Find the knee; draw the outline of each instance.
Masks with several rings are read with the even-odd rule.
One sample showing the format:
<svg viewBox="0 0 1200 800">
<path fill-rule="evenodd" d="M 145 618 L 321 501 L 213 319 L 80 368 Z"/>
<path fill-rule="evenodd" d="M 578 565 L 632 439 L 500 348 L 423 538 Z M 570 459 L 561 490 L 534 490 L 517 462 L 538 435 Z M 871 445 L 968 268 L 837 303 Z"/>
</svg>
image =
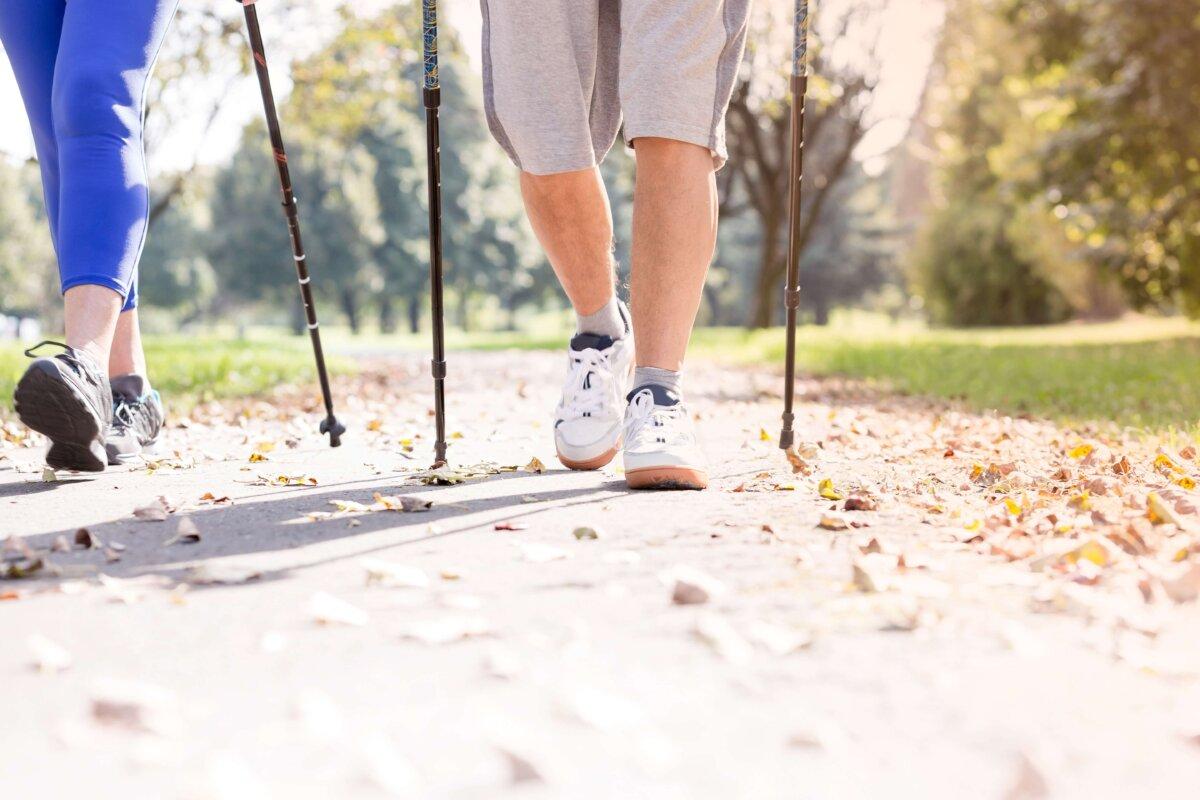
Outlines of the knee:
<svg viewBox="0 0 1200 800">
<path fill-rule="evenodd" d="M 652 159 L 657 163 L 685 165 L 692 162 L 711 163 L 711 151 L 706 147 L 676 139 L 648 136 L 644 136 L 634 140 L 633 144 L 637 160 Z"/>
<path fill-rule="evenodd" d="M 52 96 L 52 112 L 55 135 L 58 139 L 97 135 L 105 135 L 126 139 L 140 134 L 141 122 L 140 98 L 133 98 L 131 89 L 119 71 L 110 67 L 93 64 L 81 63 L 61 70 L 56 76 Z"/>
</svg>

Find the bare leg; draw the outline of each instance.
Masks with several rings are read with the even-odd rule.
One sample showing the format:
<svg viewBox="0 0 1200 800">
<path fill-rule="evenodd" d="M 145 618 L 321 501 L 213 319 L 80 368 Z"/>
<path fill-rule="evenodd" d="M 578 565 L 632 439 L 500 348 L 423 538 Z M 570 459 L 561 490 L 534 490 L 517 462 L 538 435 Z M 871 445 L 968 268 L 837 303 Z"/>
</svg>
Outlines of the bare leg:
<svg viewBox="0 0 1200 800">
<path fill-rule="evenodd" d="M 713 160 L 709 149 L 675 140 L 640 137 L 635 144 L 637 167 L 633 223 L 631 295 L 638 366 L 680 371 L 702 295 L 703 285 L 715 247 L 717 224 L 717 198 Z"/>
<path fill-rule="evenodd" d="M 613 225 L 607 196 L 597 167 L 585 170 L 542 176 L 521 172 L 521 187 L 529 220 L 576 312 L 581 315 L 593 314 L 607 304 L 614 294 Z"/>
<path fill-rule="evenodd" d="M 109 355 L 123 302 L 120 295 L 108 288 L 94 285 L 80 285 L 70 289 L 64 294 L 66 339 L 69 346 L 88 353 L 102 369 L 109 363 Z"/>
<path fill-rule="evenodd" d="M 141 336 L 137 308 L 119 314 L 108 363 L 108 372 L 111 377 L 134 374 L 146 377 L 148 374 Z"/>
</svg>

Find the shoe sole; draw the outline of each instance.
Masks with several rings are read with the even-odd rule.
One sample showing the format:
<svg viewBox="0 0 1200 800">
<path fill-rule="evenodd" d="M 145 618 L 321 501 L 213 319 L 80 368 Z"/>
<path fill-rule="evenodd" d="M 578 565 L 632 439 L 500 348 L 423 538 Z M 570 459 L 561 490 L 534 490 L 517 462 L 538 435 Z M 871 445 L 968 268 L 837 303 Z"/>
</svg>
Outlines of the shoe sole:
<svg viewBox="0 0 1200 800">
<path fill-rule="evenodd" d="M 108 465 L 113 466 L 128 465 L 139 461 L 143 463 L 156 460 L 164 456 L 166 452 L 163 448 L 160 440 L 157 439 L 140 447 L 137 451 L 129 453 L 119 453 L 106 447 Z"/>
<path fill-rule="evenodd" d="M 702 470 L 684 466 L 665 466 L 641 468 L 626 472 L 627 486 L 632 489 L 669 490 L 705 490 L 708 484 L 707 474 Z"/>
<path fill-rule="evenodd" d="M 85 399 L 77 394 L 68 384 L 39 368 L 30 368 L 22 378 L 13 394 L 19 418 L 25 425 L 49 438 L 52 443 L 46 457 L 47 463 L 51 468 L 85 472 L 103 472 L 108 461 L 99 424 Z"/>
<path fill-rule="evenodd" d="M 561 452 L 557 453 L 559 461 L 568 469 L 580 471 L 592 471 L 600 469 L 610 463 L 615 457 L 619 451 L 620 447 L 620 442 L 610 450 L 600 455 L 590 459 L 584 460 L 572 460 L 562 455 Z"/>
</svg>

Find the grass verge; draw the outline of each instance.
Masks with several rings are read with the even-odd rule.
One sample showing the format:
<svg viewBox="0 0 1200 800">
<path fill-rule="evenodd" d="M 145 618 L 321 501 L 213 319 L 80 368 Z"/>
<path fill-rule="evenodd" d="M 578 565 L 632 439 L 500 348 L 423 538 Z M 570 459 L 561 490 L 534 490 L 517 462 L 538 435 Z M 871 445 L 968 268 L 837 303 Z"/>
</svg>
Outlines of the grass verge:
<svg viewBox="0 0 1200 800">
<path fill-rule="evenodd" d="M 935 330 L 886 323 L 864 315 L 847 315 L 826 328 L 805 327 L 799 332 L 798 365 L 803 372 L 861 378 L 897 392 L 961 400 L 972 408 L 1046 417 L 1065 423 L 1107 422 L 1159 432 L 1177 430 L 1190 434 L 1200 432 L 1200 324 L 1177 320 L 1138 319 L 1098 325 L 1066 325 L 1015 329 Z M 312 354 L 306 337 L 261 333 L 244 340 L 215 337 L 155 337 L 148 342 L 148 357 L 156 383 L 177 409 L 199 400 L 260 394 L 282 383 L 313 380 Z M 740 329 L 712 328 L 697 330 L 691 353 L 733 364 L 782 367 L 784 341 L 782 330 L 745 331 Z M 352 372 L 358 356 L 380 356 L 399 351 L 423 351 L 427 336 L 350 336 L 332 329 L 326 337 L 334 373 Z M 565 330 L 542 333 L 449 333 L 450 349 L 495 349 L 556 350 L 563 346 Z M 16 345 L 0 344 L 0 397 L 8 398 L 25 362 Z"/>
</svg>

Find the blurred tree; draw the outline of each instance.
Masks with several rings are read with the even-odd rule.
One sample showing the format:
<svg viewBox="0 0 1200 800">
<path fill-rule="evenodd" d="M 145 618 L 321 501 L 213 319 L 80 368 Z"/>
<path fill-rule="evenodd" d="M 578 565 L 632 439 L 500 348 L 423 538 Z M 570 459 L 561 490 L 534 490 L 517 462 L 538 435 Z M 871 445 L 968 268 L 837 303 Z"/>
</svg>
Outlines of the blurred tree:
<svg viewBox="0 0 1200 800">
<path fill-rule="evenodd" d="M 870 40 L 880 6 L 879 2 L 842 6 L 828 28 L 814 28 L 810 50 L 810 76 L 805 135 L 805 173 L 802 218 L 799 240 L 803 270 L 802 308 L 812 312 L 819 323 L 827 320 L 831 303 L 860 296 L 871 287 L 861 282 L 864 274 L 850 275 L 843 260 L 879 254 L 876 249 L 853 254 L 848 248 L 850 236 L 825 236 L 823 245 L 836 248 L 814 260 L 809 251 L 817 234 L 836 216 L 843 222 L 862 217 L 845 207 L 852 194 L 841 190 L 842 183 L 854 174 L 864 183 L 854 152 L 871 127 L 870 112 L 880 66 L 872 47 L 850 54 L 822 43 Z M 757 267 L 749 297 L 749 325 L 761 328 L 775 323 L 782 314 L 782 291 L 787 265 L 790 144 L 789 63 L 779 53 L 790 52 L 782 40 L 791 33 L 791 6 L 777 3 L 763 5 L 753 17 L 746 59 L 730 105 L 728 120 L 729 165 L 720 175 L 723 217 L 727 220 L 747 211 L 755 217 L 759 227 Z M 818 269 L 846 274 L 820 275 Z M 881 274 L 881 269 L 871 268 L 868 274 Z M 708 292 L 710 303 L 715 302 L 715 292 Z M 825 29 L 829 35 L 815 35 Z"/>
<path fill-rule="evenodd" d="M 15 165 L 0 155 L 0 283 L 4 288 L 0 295 L 0 312 L 12 314 L 33 314 L 58 308 L 58 276 L 55 257 L 42 202 L 40 174 L 34 161 Z"/>
<path fill-rule="evenodd" d="M 1038 170 L 1026 187 L 1035 200 L 1045 205 L 1062 224 L 1067 237 L 1085 259 L 1117 277 L 1132 302 L 1139 307 L 1181 308 L 1200 317 L 1200 117 L 1200 5 L 1191 0 L 1009 0 L 998 9 L 1011 21 L 1016 35 L 1031 42 L 1015 90 L 1030 124 L 1045 136 L 1033 146 Z"/>
</svg>

